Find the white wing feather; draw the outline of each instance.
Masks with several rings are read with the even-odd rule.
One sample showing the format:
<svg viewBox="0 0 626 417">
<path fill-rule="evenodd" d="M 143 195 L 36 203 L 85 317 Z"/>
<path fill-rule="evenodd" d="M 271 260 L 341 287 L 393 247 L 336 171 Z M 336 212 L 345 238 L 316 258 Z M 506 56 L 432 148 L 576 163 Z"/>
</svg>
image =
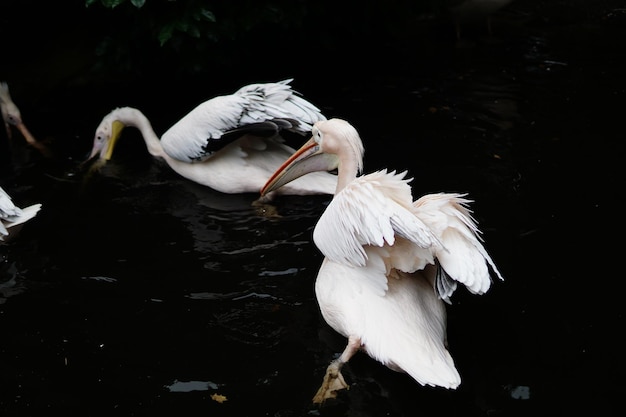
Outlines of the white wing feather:
<svg viewBox="0 0 626 417">
<path fill-rule="evenodd" d="M 195 108 L 166 131 L 161 138 L 161 143 L 165 152 L 171 157 L 184 162 L 192 162 L 202 159 L 206 152 L 205 148 L 209 140 L 219 139 L 224 132 L 237 127 L 247 101 L 239 96 L 231 95 L 216 97 L 201 104 Z"/>
<path fill-rule="evenodd" d="M 443 246 L 435 248 L 435 255 L 441 266 L 450 278 L 463 284 L 473 293 L 482 294 L 488 290 L 491 284 L 491 279 L 488 266 L 491 266 L 496 275 L 501 279 L 504 279 L 481 243 L 480 230 L 468 207 L 471 200 L 465 199 L 465 194 L 449 193 L 427 194 L 414 203 L 413 212 L 415 216 L 421 218 L 439 239 Z"/>
<path fill-rule="evenodd" d="M 380 247 L 384 245 L 394 245 L 397 237 L 401 237 L 424 249 L 438 244 L 437 238 L 421 220 L 411 213 L 412 198 L 408 180 L 404 179 L 405 173 L 398 174 L 384 170 L 357 178 L 336 195 L 320 218 L 314 231 L 313 239 L 320 251 L 332 261 L 355 266 L 364 266 L 368 260 L 364 246 L 369 245 Z"/>
<path fill-rule="evenodd" d="M 230 131 L 252 124 L 276 120 L 285 121 L 289 130 L 302 134 L 309 132 L 314 122 L 326 119 L 315 106 L 298 95 L 288 84 L 293 80 L 289 79 L 277 83 L 251 84 L 243 87 L 233 94 L 215 97 L 199 105 L 176 123 L 161 136 L 161 143 L 165 152 L 170 156 L 180 161 L 191 162 L 202 160 L 209 156 L 216 148 L 221 148 L 219 141 L 222 136 Z"/>
<path fill-rule="evenodd" d="M 465 194 L 447 193 L 425 195 L 413 203 L 410 188 L 404 172 L 398 174 L 383 170 L 357 178 L 336 195 L 320 218 L 314 231 L 313 239 L 320 251 L 331 261 L 357 267 L 367 266 L 372 272 L 368 278 L 378 294 L 387 290 L 386 276 L 393 268 L 409 273 L 423 269 L 428 264 L 434 264 L 436 259 L 446 273 L 439 279 L 451 279 L 465 285 L 471 293 L 482 294 L 489 289 L 491 282 L 489 265 L 501 280 L 503 278 L 481 243 L 480 231 L 467 206 L 471 201 L 464 198 Z M 385 259 L 386 274 L 379 274 L 381 266 L 371 264 L 380 259 Z M 456 287 L 452 284 L 447 292 L 439 295 L 447 301 Z M 383 253 L 375 248 L 385 248 Z"/>
<path fill-rule="evenodd" d="M 34 204 L 25 208 L 20 208 L 14 205 L 9 195 L 0 187 L 0 240 L 3 240 L 3 236 L 9 235 L 8 228 L 21 224 L 31 219 L 38 213 L 42 206 L 40 203 Z"/>
</svg>

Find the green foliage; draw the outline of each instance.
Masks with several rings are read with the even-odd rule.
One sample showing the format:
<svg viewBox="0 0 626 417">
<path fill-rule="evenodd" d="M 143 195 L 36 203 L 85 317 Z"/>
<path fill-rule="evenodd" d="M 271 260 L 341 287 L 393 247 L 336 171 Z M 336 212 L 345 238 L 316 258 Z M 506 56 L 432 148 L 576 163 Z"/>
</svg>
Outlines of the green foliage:
<svg viewBox="0 0 626 417">
<path fill-rule="evenodd" d="M 83 0 L 95 25 L 91 25 L 92 30 L 100 28 L 96 36 L 94 70 L 100 73 L 107 72 L 122 74 L 148 75 L 155 67 L 172 72 L 196 74 L 204 72 L 213 65 L 228 66 L 246 56 L 250 62 L 260 62 L 268 57 L 281 55 L 281 51 L 294 50 L 307 18 L 312 13 L 311 4 L 302 0 L 151 0 Z"/>
<path fill-rule="evenodd" d="M 214 13 L 203 6 L 194 4 L 182 9 L 181 14 L 175 20 L 163 22 L 163 26 L 158 31 L 158 40 L 162 46 L 173 37 L 176 31 L 184 33 L 194 38 L 200 38 L 206 24 L 215 23 L 216 19 Z"/>
<path fill-rule="evenodd" d="M 246 35 L 251 31 L 258 30 L 267 25 L 276 25 L 282 28 L 299 24 L 306 9 L 303 2 L 295 2 L 288 0 L 263 1 L 245 0 L 233 0 L 226 2 L 211 2 L 196 0 L 158 1 L 148 2 L 144 0 L 84 0 L 87 7 L 99 4 L 115 13 L 117 22 L 129 18 L 140 27 L 150 30 L 151 35 L 162 46 L 171 41 L 176 41 L 178 35 L 214 41 L 224 38 L 233 39 Z M 123 7 L 128 4 L 134 7 Z"/>
<path fill-rule="evenodd" d="M 108 8 L 114 8 L 127 1 L 125 0 L 85 0 L 86 6 L 88 7 L 94 4 L 99 2 L 104 6 Z M 131 4 L 138 8 L 143 6 L 146 0 L 130 0 Z"/>
<path fill-rule="evenodd" d="M 406 33 L 412 30 L 414 16 L 418 15 L 428 0 L 413 1 L 409 0 L 378 0 L 363 2 L 340 2 L 323 0 L 82 0 L 89 10 L 87 14 L 95 24 L 89 27 L 95 38 L 97 59 L 94 65 L 99 73 L 107 70 L 121 74 L 132 72 L 144 76 L 156 68 L 178 73 L 201 74 L 212 68 L 223 68 L 243 63 L 259 67 L 267 60 L 287 59 L 306 59 L 310 48 L 338 47 L 340 43 L 351 49 L 366 48 L 369 43 L 390 35 L 398 39 L 407 39 Z"/>
<path fill-rule="evenodd" d="M 151 3 L 148 7 L 146 0 L 85 0 L 87 8 L 96 3 L 100 3 L 106 8 L 113 9 L 125 3 L 130 3 L 135 9 L 142 9 L 145 5 L 146 6 L 142 11 L 140 16 L 144 18 L 146 22 L 154 22 L 152 26 L 157 25 L 156 34 L 155 36 L 162 46 L 174 37 L 175 32 L 180 32 L 195 38 L 199 38 L 201 33 L 210 29 L 205 25 L 217 22 L 214 13 L 198 1 L 192 0 Z M 132 13 L 125 9 L 123 13 Z M 134 14 L 138 13 L 138 10 L 134 10 Z"/>
</svg>

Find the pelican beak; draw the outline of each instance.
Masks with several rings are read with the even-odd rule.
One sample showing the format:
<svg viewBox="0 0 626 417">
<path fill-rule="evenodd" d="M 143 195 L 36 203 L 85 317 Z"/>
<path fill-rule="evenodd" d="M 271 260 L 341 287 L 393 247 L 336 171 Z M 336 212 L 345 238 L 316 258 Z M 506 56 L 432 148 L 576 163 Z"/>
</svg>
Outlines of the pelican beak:
<svg viewBox="0 0 626 417">
<path fill-rule="evenodd" d="M 96 137 L 94 140 L 94 144 L 89 156 L 79 165 L 80 169 L 84 169 L 88 164 L 89 166 L 88 172 L 91 173 L 99 169 L 105 165 L 107 161 L 111 159 L 114 148 L 125 126 L 122 122 L 115 120 L 111 123 L 111 131 L 108 140 L 101 138 L 105 135 L 100 133 L 100 126 L 96 133 Z M 97 161 L 90 163 L 97 157 L 98 157 Z"/>
<path fill-rule="evenodd" d="M 25 125 L 21 121 L 15 125 L 16 127 L 21 133 L 29 145 L 37 149 L 44 156 L 48 157 L 52 156 L 51 151 L 42 143 L 37 141 L 29 131 Z"/>
<path fill-rule="evenodd" d="M 111 159 L 114 148 L 125 126 L 122 122 L 115 120 L 111 123 L 111 132 L 108 140 L 104 141 L 98 138 L 99 133 L 96 133 L 96 138 L 94 142 L 94 145 L 89 156 L 83 163 L 90 161 L 99 155 L 101 160 L 107 161 Z"/>
<path fill-rule="evenodd" d="M 35 139 L 24 124 L 24 123 L 20 122 L 15 125 L 16 127 L 21 133 L 27 142 L 32 145 L 36 145 L 38 143 Z"/>
<path fill-rule="evenodd" d="M 112 156 L 113 150 L 117 142 L 121 135 L 121 133 L 125 126 L 121 121 L 115 120 L 112 124 L 111 136 L 107 146 L 104 154 L 104 158 L 106 161 L 110 160 Z"/>
<path fill-rule="evenodd" d="M 276 170 L 265 184 L 261 190 L 261 197 L 308 173 L 318 171 L 332 171 L 338 167 L 338 159 L 335 155 L 323 153 L 320 149 L 319 145 L 312 137 Z"/>
</svg>

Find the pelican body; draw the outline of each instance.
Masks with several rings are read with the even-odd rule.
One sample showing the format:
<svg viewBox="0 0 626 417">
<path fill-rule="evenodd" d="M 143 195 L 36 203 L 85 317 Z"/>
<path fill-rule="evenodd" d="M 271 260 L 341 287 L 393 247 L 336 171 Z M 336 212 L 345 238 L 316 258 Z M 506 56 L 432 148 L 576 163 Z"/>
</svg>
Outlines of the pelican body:
<svg viewBox="0 0 626 417">
<path fill-rule="evenodd" d="M 492 272 L 503 279 L 481 242 L 480 233 L 468 207 L 470 202 L 464 194 L 452 193 L 428 194 L 414 201 L 406 174 L 384 170 L 362 175 L 364 149 L 360 136 L 353 126 L 340 118 L 315 123 L 311 138 L 279 168 L 262 189 L 261 194 L 270 192 L 309 172 L 338 169 L 338 182 L 334 196 L 315 226 L 312 239 L 324 257 L 315 282 L 315 294 L 324 320 L 336 331 L 348 339 L 347 345 L 340 357 L 329 365 L 323 382 L 313 401 L 319 403 L 336 396 L 337 391 L 348 387 L 339 370 L 359 349 L 393 370 L 407 373 L 420 384 L 455 389 L 462 381 L 447 347 L 445 304 L 461 282 L 473 294 L 483 294 L 490 288 Z"/>
<path fill-rule="evenodd" d="M 39 203 L 23 208 L 15 206 L 10 196 L 5 190 L 0 187 L 0 241 L 4 241 L 9 235 L 9 229 L 22 224 L 36 216 L 42 205 Z"/>
<path fill-rule="evenodd" d="M 103 118 L 96 131 L 93 145 L 89 159 L 97 157 L 102 161 L 109 160 L 123 128 L 129 126 L 137 128 L 143 135 L 149 154 L 162 159 L 181 176 L 224 193 L 257 193 L 270 175 L 296 150 L 286 144 L 280 134 L 284 130 L 304 135 L 310 132 L 313 123 L 326 119 L 318 108 L 298 95 L 288 84 L 293 80 L 289 79 L 275 83 L 246 85 L 233 94 L 215 97 L 199 105 L 167 130 L 159 139 L 146 116 L 140 110 L 130 107 L 117 108 Z M 320 171 L 317 176 L 297 181 L 275 194 L 332 194 L 336 186 L 336 175 Z"/>
</svg>

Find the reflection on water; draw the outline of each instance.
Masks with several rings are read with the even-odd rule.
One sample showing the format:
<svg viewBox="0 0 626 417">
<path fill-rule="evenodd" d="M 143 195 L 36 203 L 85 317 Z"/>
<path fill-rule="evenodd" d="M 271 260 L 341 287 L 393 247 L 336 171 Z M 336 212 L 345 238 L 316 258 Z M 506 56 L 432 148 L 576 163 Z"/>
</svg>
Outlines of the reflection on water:
<svg viewBox="0 0 626 417">
<path fill-rule="evenodd" d="M 26 289 L 23 280 L 19 278 L 18 271 L 14 262 L 9 264 L 5 267 L 6 264 L 3 259 L 3 267 L 1 273 L 2 281 L 0 281 L 0 304 L 4 304 L 8 298 L 22 293 Z"/>
<path fill-rule="evenodd" d="M 171 392 L 181 392 L 202 391 L 206 391 L 210 389 L 216 390 L 220 387 L 218 385 L 210 381 L 181 381 L 175 380 L 172 384 L 165 387 Z"/>
<path fill-rule="evenodd" d="M 526 400 L 530 399 L 530 388 L 527 386 L 516 386 L 512 387 L 508 387 L 510 394 L 511 398 L 516 399 L 522 400 Z"/>
</svg>

